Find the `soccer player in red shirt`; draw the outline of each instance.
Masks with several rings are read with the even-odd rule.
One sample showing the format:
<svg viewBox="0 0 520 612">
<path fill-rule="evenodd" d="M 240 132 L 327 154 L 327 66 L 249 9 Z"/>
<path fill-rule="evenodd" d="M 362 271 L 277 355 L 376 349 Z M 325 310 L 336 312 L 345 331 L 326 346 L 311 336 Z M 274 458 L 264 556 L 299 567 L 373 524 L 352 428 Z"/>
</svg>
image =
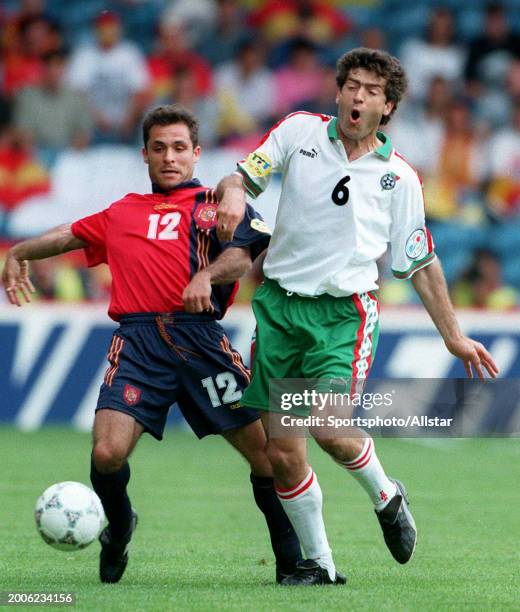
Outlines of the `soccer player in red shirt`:
<svg viewBox="0 0 520 612">
<path fill-rule="evenodd" d="M 270 237 L 265 225 L 251 206 L 230 243 L 221 243 L 216 234 L 216 194 L 193 178 L 194 166 L 200 155 L 197 119 L 179 104 L 155 109 L 146 115 L 143 125 L 143 155 L 152 183 L 152 194 L 129 194 L 104 210 L 13 246 L 7 255 L 2 280 L 10 303 L 20 306 L 34 290 L 28 275 L 28 260 L 41 259 L 76 249 L 84 249 L 89 266 L 107 262 L 113 275 L 109 316 L 121 324 L 115 331 L 108 354 L 109 363 L 99 395 L 94 422 L 91 481 L 102 502 L 109 524 L 101 533 L 100 577 L 103 582 L 117 582 L 123 574 L 128 560 L 127 548 L 138 521 L 126 491 L 130 476 L 128 457 L 144 431 L 161 440 L 169 407 L 175 402 L 198 437 L 220 433 L 249 461 L 255 502 L 265 515 L 276 559 L 277 581 L 292 573 L 301 557 L 299 541 L 278 500 L 273 487 L 271 466 L 265 452 L 266 438 L 257 411 L 246 409 L 234 410 L 249 380 L 249 373 L 219 323 L 237 288 L 236 279 L 251 267 L 251 261 L 266 248 Z"/>
</svg>

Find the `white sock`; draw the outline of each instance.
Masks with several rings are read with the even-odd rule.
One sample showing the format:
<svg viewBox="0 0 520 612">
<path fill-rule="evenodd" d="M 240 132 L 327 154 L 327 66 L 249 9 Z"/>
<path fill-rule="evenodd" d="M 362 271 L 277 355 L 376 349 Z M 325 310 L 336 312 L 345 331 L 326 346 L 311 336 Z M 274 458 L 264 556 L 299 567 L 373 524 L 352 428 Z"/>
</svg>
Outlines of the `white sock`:
<svg viewBox="0 0 520 612">
<path fill-rule="evenodd" d="M 348 470 L 367 492 L 369 496 L 374 504 L 377 511 L 382 510 L 397 493 L 397 486 L 387 477 L 381 464 L 376 454 L 372 438 L 367 437 L 364 444 L 361 452 L 354 460 L 347 462 L 336 460 L 337 463 Z"/>
<path fill-rule="evenodd" d="M 336 576 L 336 571 L 325 529 L 322 513 L 322 492 L 315 474 L 311 467 L 309 473 L 297 486 L 291 489 L 276 489 L 278 497 L 301 543 L 307 558 L 316 561 L 319 565 L 327 570 L 330 578 L 334 580 Z"/>
</svg>

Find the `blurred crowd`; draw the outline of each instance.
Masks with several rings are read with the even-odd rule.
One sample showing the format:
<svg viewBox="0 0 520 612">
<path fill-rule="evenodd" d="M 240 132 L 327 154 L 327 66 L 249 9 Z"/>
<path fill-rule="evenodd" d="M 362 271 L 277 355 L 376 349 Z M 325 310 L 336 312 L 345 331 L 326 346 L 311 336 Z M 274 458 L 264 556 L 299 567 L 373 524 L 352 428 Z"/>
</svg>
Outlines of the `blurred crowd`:
<svg viewBox="0 0 520 612">
<path fill-rule="evenodd" d="M 335 60 L 345 51 L 356 46 L 388 49 L 402 60 L 409 78 L 409 92 L 387 129 L 393 142 L 423 177 L 427 218 L 457 306 L 506 309 L 518 306 L 520 287 L 520 26 L 520 2 L 513 0 L 498 2 L 452 0 L 441 7 L 439 2 L 398 0 L 103 0 L 6 0 L 0 8 L 0 248 L 24 236 L 19 223 L 13 228 L 13 218 L 26 204 L 53 193 L 54 168 L 63 154 L 78 159 L 103 147 L 140 147 L 140 121 L 146 109 L 161 103 L 179 102 L 196 112 L 201 124 L 201 144 L 207 149 L 237 151 L 237 155 L 251 149 L 270 125 L 294 109 L 335 115 Z M 104 272 L 83 270 L 79 256 L 34 265 L 35 283 L 42 299 L 105 299 L 109 281 Z M 387 273 L 388 263 L 382 260 L 382 299 L 388 303 L 409 303 L 416 299 L 408 283 L 393 282 Z"/>
</svg>

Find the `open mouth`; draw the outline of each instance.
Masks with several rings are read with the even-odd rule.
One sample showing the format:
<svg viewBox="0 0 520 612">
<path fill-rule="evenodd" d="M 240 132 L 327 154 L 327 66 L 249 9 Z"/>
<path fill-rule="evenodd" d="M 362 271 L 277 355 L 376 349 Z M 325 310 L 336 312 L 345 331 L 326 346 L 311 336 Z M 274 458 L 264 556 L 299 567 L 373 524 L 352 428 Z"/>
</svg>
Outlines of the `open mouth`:
<svg viewBox="0 0 520 612">
<path fill-rule="evenodd" d="M 352 123 L 357 123 L 360 119 L 361 116 L 359 110 L 355 109 L 353 110 L 352 110 L 350 115 L 350 119 Z"/>
</svg>

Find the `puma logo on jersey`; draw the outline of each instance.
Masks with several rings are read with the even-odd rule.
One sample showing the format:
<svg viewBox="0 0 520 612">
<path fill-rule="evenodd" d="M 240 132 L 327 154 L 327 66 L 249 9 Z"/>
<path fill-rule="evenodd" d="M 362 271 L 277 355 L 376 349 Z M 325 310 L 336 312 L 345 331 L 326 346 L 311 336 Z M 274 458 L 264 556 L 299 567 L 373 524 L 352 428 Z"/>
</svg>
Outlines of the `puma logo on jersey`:
<svg viewBox="0 0 520 612">
<path fill-rule="evenodd" d="M 299 153 L 307 157 L 313 158 L 313 159 L 317 157 L 319 152 L 320 151 L 312 147 L 311 151 L 304 150 L 302 147 L 299 151 Z"/>
</svg>

